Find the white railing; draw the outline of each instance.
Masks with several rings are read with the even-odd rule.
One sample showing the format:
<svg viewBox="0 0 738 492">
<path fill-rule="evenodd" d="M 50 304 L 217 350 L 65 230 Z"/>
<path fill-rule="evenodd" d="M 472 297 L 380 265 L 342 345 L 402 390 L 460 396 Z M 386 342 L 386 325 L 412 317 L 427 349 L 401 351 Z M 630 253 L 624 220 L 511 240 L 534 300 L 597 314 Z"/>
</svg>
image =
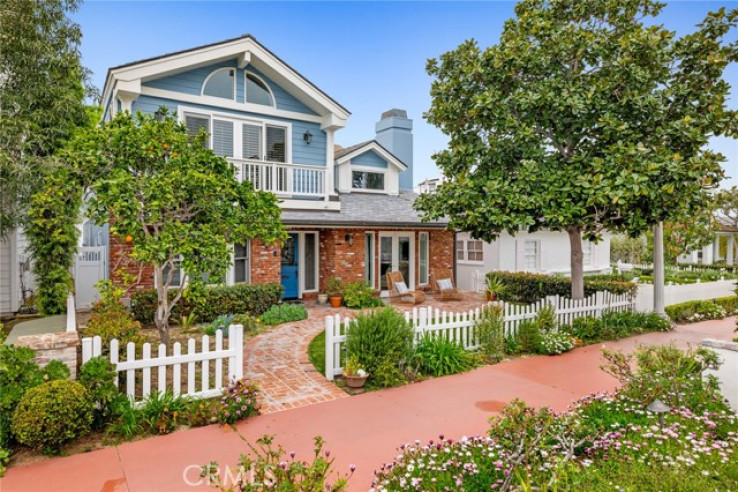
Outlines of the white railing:
<svg viewBox="0 0 738 492">
<path fill-rule="evenodd" d="M 82 338 L 82 363 L 106 353 L 110 361 L 116 368 L 116 385 L 120 384 L 120 374 L 125 376 L 125 392 L 129 398 L 138 401 L 145 399 L 152 391 L 152 368 L 156 375 L 156 390 L 161 393 L 168 390 L 177 395 L 183 394 L 195 398 L 205 398 L 219 395 L 229 382 L 243 378 L 243 325 L 231 325 L 228 329 L 228 347 L 224 349 L 223 330 L 216 330 L 214 351 L 210 346 L 211 337 L 203 335 L 199 346 L 194 338 L 187 340 L 187 354 L 182 354 L 182 345 L 178 342 L 173 344 L 171 354 L 167 354 L 167 347 L 163 344 L 158 345 L 156 354 L 152 357 L 152 346 L 148 343 L 143 344 L 141 357 L 137 358 L 135 343 L 130 342 L 126 345 L 125 360 L 121 360 L 119 341 L 115 339 L 110 340 L 108 350 L 103 351 L 101 337 Z M 224 374 L 224 367 L 227 363 L 227 372 Z"/>
<path fill-rule="evenodd" d="M 324 197 L 326 190 L 325 182 L 326 176 L 326 171 L 325 167 L 291 164 L 253 160 L 229 158 L 236 168 L 239 181 L 248 180 L 252 182 L 256 190 L 272 192 L 279 195 L 303 196 L 308 197 Z"/>
<path fill-rule="evenodd" d="M 634 299 L 628 294 L 616 295 L 609 292 L 598 292 L 584 299 L 574 300 L 558 296 L 551 296 L 528 305 L 517 305 L 500 302 L 494 303 L 503 309 L 504 331 L 506 337 L 514 336 L 521 322 L 534 319 L 542 307 L 552 306 L 559 325 L 570 324 L 575 318 L 587 316 L 599 317 L 606 311 L 629 311 L 634 309 L 635 305 Z M 417 341 L 426 333 L 447 338 L 461 344 L 466 350 L 476 350 L 480 345 L 476 331 L 476 325 L 481 316 L 481 308 L 459 313 L 448 312 L 429 306 L 415 309 L 405 313 L 405 318 L 413 326 Z M 346 338 L 346 329 L 354 320 L 347 317 L 342 320 L 338 314 L 325 318 L 325 376 L 330 380 L 342 373 Z"/>
</svg>

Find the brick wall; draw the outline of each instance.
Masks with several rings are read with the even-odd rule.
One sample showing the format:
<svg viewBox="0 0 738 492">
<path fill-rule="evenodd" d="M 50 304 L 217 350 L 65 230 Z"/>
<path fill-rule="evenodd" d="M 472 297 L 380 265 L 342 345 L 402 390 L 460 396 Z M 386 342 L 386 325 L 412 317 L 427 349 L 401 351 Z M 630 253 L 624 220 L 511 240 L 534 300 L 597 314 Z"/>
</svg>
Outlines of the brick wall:
<svg viewBox="0 0 738 492">
<path fill-rule="evenodd" d="M 257 284 L 270 283 L 281 283 L 281 248 L 277 245 L 267 245 L 258 240 L 253 240 L 251 243 L 250 255 L 251 253 L 251 283 Z"/>
<path fill-rule="evenodd" d="M 145 289 L 154 287 L 154 269 L 152 265 L 144 264 L 134 261 L 128 256 L 132 248 L 131 244 L 126 243 L 124 239 L 110 233 L 109 238 L 109 278 L 119 285 L 124 285 L 122 273 L 138 278 L 139 282 L 132 287 L 132 289 Z"/>
<path fill-rule="evenodd" d="M 16 339 L 15 346 L 22 347 L 27 347 L 37 352 L 34 360 L 39 366 L 44 367 L 53 360 L 58 360 L 65 364 L 70 370 L 70 378 L 75 380 L 77 372 L 77 348 L 80 342 L 77 333 L 72 333 L 63 332 L 46 334 L 21 336 Z"/>
<path fill-rule="evenodd" d="M 429 237 L 429 267 L 431 272 L 436 268 L 446 268 L 453 271 L 455 263 L 455 239 L 453 231 L 443 230 L 431 230 Z"/>
</svg>

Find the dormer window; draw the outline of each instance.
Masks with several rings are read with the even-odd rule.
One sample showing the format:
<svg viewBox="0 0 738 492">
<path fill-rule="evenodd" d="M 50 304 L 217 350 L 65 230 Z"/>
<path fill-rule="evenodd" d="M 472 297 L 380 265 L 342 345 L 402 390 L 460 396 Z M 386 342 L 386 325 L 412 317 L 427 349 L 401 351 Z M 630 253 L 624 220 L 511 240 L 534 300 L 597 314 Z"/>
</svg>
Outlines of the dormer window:
<svg viewBox="0 0 738 492">
<path fill-rule="evenodd" d="M 384 178 L 384 173 L 364 171 L 352 171 L 352 188 L 358 190 L 369 190 L 382 191 L 385 189 Z"/>
<path fill-rule="evenodd" d="M 235 100 L 235 69 L 231 68 L 222 68 L 214 71 L 207 77 L 203 85 L 202 95 Z"/>
<path fill-rule="evenodd" d="M 260 78 L 254 74 L 247 72 L 246 75 L 246 102 L 250 103 L 270 106 L 274 106 L 274 99 L 271 91 L 268 85 Z"/>
</svg>

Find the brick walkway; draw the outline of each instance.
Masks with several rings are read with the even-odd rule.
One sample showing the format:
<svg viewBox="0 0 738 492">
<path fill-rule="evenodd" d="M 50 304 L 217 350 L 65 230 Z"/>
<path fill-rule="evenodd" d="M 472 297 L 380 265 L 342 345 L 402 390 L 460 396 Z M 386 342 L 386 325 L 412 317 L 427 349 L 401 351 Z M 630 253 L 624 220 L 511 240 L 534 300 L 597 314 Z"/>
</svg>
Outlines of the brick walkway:
<svg viewBox="0 0 738 492">
<path fill-rule="evenodd" d="M 259 382 L 262 392 L 262 413 L 267 414 L 280 411 L 348 397 L 349 395 L 329 381 L 313 367 L 308 358 L 307 351 L 310 341 L 324 329 L 325 317 L 331 315 L 354 316 L 358 311 L 345 308 L 336 309 L 312 304 L 308 306 L 308 318 L 299 322 L 285 324 L 272 329 L 249 340 L 244 347 L 244 377 Z M 466 292 L 462 300 L 441 302 L 430 299 L 420 306 L 432 306 L 452 312 L 466 311 L 480 306 L 483 302 L 482 295 Z M 398 310 L 407 311 L 413 307 L 395 306 Z"/>
</svg>

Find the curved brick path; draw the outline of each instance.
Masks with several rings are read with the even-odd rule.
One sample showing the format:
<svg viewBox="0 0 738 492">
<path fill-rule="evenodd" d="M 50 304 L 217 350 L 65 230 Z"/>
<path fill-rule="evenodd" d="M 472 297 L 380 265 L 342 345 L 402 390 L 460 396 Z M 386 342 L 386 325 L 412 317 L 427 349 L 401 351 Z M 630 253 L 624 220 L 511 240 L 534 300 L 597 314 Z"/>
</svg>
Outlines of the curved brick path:
<svg viewBox="0 0 738 492">
<path fill-rule="evenodd" d="M 330 382 L 312 366 L 307 355 L 308 346 L 311 340 L 324 329 L 325 317 L 331 315 L 354 316 L 358 311 L 345 308 L 336 309 L 312 304 L 308 306 L 308 319 L 276 327 L 249 340 L 244 347 L 244 376 L 259 383 L 262 391 L 262 402 L 261 413 L 266 414 L 332 400 L 344 398 L 349 395 Z M 481 295 L 473 293 L 465 293 L 463 300 L 440 302 L 430 299 L 419 306 L 431 305 L 448 311 L 466 311 L 482 305 L 483 301 Z M 410 306 L 395 306 L 399 310 L 404 311 L 413 310 Z"/>
</svg>

